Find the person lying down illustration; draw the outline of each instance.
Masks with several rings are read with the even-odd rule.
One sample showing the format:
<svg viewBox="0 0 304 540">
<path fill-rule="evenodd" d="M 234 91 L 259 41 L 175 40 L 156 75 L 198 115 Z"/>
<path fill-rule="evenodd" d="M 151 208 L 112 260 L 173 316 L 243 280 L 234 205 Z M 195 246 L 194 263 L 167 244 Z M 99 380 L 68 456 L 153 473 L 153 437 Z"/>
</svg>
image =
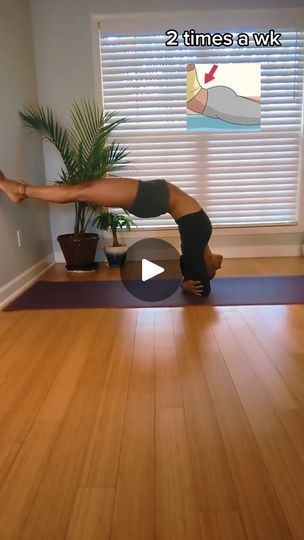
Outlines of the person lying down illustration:
<svg viewBox="0 0 304 540">
<path fill-rule="evenodd" d="M 195 64 L 188 64 L 187 69 L 187 110 L 191 113 L 202 114 L 211 118 L 218 119 L 234 124 L 245 125 L 256 125 L 260 124 L 260 110 L 261 106 L 258 98 L 251 98 L 240 96 L 232 89 L 225 85 L 214 86 L 208 89 L 201 86 L 198 80 Z"/>
</svg>

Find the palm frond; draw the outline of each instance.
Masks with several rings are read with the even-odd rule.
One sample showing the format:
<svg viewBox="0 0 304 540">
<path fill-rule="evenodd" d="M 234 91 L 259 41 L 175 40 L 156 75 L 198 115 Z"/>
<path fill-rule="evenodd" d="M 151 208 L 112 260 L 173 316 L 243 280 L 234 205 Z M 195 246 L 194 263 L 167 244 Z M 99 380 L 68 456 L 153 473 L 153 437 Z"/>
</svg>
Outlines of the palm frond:
<svg viewBox="0 0 304 540">
<path fill-rule="evenodd" d="M 72 111 L 71 112 L 72 126 L 69 131 L 70 133 L 70 138 L 75 148 L 79 148 L 79 144 L 83 143 L 85 156 L 88 157 L 90 152 L 91 142 L 95 137 L 96 131 L 98 127 L 98 123 L 97 106 L 93 103 L 89 102 L 88 100 L 82 99 L 78 105 L 77 101 L 73 103 Z"/>
<path fill-rule="evenodd" d="M 95 103 L 83 98 L 79 103 L 73 102 L 71 114 L 71 126 L 67 128 L 63 127 L 55 118 L 51 109 L 40 106 L 31 106 L 19 113 L 25 125 L 40 133 L 44 139 L 48 140 L 56 146 L 63 160 L 64 166 L 60 171 L 56 184 L 75 184 L 101 177 L 109 172 L 121 170 L 128 162 L 126 158 L 128 153 L 126 148 L 112 139 L 113 130 L 127 120 L 123 118 L 116 118 L 114 112 L 105 112 L 101 109 Z M 93 216 L 101 208 L 89 202 L 75 202 L 75 209 L 76 213 L 75 220 L 75 234 L 82 234 L 86 229 Z"/>
<path fill-rule="evenodd" d="M 114 140 L 104 148 L 102 155 L 98 157 L 98 153 L 96 153 L 94 165 L 94 168 L 102 167 L 106 172 L 113 172 L 121 170 L 129 164 L 129 160 L 126 159 L 128 155 L 128 151 L 126 147 L 118 143 Z"/>
<path fill-rule="evenodd" d="M 95 103 L 88 100 L 82 99 L 80 103 L 74 102 L 71 116 L 73 124 L 69 131 L 70 139 L 73 143 L 75 151 L 79 153 L 80 147 L 82 143 L 82 154 L 86 167 L 90 169 L 91 177 L 100 176 L 109 170 L 107 164 L 109 139 L 114 129 L 122 123 L 125 122 L 125 118 L 113 119 L 116 113 L 112 112 L 103 113 Z M 123 160 L 126 150 L 123 152 L 117 152 L 116 161 Z M 112 155 L 112 162 L 116 158 Z M 78 166 L 81 168 L 81 161 Z"/>
<path fill-rule="evenodd" d="M 46 109 L 41 106 L 33 107 L 35 106 L 28 106 L 23 113 L 21 110 L 19 113 L 24 122 L 25 126 L 29 127 L 41 134 L 43 138 L 48 140 L 56 146 L 62 158 L 66 168 L 70 176 L 74 175 L 76 172 L 76 165 L 72 149 L 70 145 L 68 132 L 66 128 L 62 127 L 54 117 L 52 110 L 48 106 Z"/>
</svg>

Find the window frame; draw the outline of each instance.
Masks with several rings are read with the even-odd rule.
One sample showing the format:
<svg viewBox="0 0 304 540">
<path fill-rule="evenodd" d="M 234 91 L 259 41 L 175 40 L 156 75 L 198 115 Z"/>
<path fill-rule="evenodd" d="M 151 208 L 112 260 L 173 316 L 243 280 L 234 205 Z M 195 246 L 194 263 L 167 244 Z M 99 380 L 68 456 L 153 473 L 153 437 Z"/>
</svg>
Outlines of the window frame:
<svg viewBox="0 0 304 540">
<path fill-rule="evenodd" d="M 128 34 L 140 26 L 143 32 L 157 32 L 164 31 L 164 40 L 166 30 L 173 28 L 181 32 L 186 27 L 181 22 L 186 12 L 166 13 L 151 12 L 151 13 L 104 14 L 91 16 L 92 51 L 95 99 L 102 106 L 102 75 L 101 71 L 99 34 L 100 28 L 106 26 L 121 34 Z M 272 28 L 274 29 L 292 27 L 304 32 L 304 25 L 298 29 L 299 16 L 303 15 L 304 22 L 304 9 L 279 9 L 277 10 L 244 10 L 220 12 L 221 18 L 218 11 L 187 11 L 188 20 L 193 22 L 193 27 L 201 32 L 210 32 L 210 28 L 227 31 L 229 24 L 232 32 L 247 32 L 243 21 L 250 15 L 250 27 Z M 297 213 L 299 217 L 298 224 L 275 225 L 225 226 L 217 225 L 212 233 L 216 236 L 226 236 L 260 235 L 294 234 L 304 232 L 304 120 L 303 119 L 301 132 L 300 158 L 300 181 Z M 153 237 L 157 236 L 171 238 L 176 237 L 176 229 L 162 227 L 152 228 L 132 230 L 129 234 L 132 238 Z M 302 112 L 302 120 L 304 117 L 304 101 L 303 99 Z M 192 27 L 190 21 L 186 28 Z M 126 23 L 129 27 L 126 32 Z"/>
</svg>

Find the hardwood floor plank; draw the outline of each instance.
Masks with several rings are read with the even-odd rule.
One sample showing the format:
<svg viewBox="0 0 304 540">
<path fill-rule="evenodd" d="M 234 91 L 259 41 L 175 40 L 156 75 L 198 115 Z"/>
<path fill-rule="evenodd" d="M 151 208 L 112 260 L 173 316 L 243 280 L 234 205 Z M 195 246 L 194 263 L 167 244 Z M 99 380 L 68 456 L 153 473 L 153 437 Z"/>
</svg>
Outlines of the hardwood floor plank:
<svg viewBox="0 0 304 540">
<path fill-rule="evenodd" d="M 290 391 L 284 380 L 278 372 L 253 332 L 245 321 L 240 312 L 231 315 L 227 314 L 227 320 L 232 331 L 252 369 L 267 393 L 274 406 L 277 410 L 298 410 L 298 402 Z"/>
<path fill-rule="evenodd" d="M 78 490 L 67 534 L 64 540 L 106 540 L 110 539 L 111 521 L 112 510 L 114 498 L 114 488 L 95 488 L 83 487 Z"/>
<path fill-rule="evenodd" d="M 225 259 L 221 269 L 218 273 L 219 276 L 245 276 L 270 275 L 268 276 L 277 275 L 303 275 L 304 271 L 304 258 L 300 256 L 298 257 L 265 257 L 237 258 Z"/>
<path fill-rule="evenodd" d="M 28 436 L 19 451 L 14 461 L 10 467 L 8 473 L 0 487 L 0 538 L 13 540 L 21 538 L 23 524 L 29 514 L 31 505 L 39 486 L 52 448 L 61 425 L 60 422 L 35 422 Z M 39 539 L 33 534 L 32 538 Z"/>
<path fill-rule="evenodd" d="M 74 502 L 80 483 L 80 478 L 89 440 L 95 421 L 102 394 L 107 383 L 110 369 L 110 360 L 113 340 L 117 332 L 117 317 L 119 313 L 113 310 L 103 310 L 99 312 L 101 316 L 100 325 L 86 353 L 86 361 L 71 401 L 68 408 L 60 431 L 58 435 L 34 499 L 23 528 L 22 539 L 40 540 L 48 530 L 48 540 L 58 540 L 65 537 L 67 530 Z"/>
<path fill-rule="evenodd" d="M 255 311 L 250 315 L 247 310 L 242 310 L 242 320 L 227 318 L 236 338 L 240 344 L 244 353 L 265 389 L 268 398 L 286 431 L 298 452 L 300 459 L 304 460 L 304 409 L 303 405 L 304 391 L 304 365 L 302 360 L 299 361 L 280 344 L 272 333 L 263 323 Z M 279 375 L 281 382 L 277 379 Z"/>
<path fill-rule="evenodd" d="M 81 478 L 81 485 L 88 487 L 115 487 L 117 478 L 122 436 L 124 426 L 126 405 L 129 387 L 130 374 L 138 314 L 137 310 L 123 310 L 118 321 L 119 330 L 113 343 L 110 362 L 112 367 L 97 416 L 96 423 L 91 435 Z"/>
<path fill-rule="evenodd" d="M 5 351 L 6 346 L 11 344 L 12 342 L 11 338 L 11 334 L 15 332 L 16 326 L 21 324 L 24 319 L 21 312 L 11 312 L 9 317 L 7 313 L 0 311 L 0 359 Z M 25 326 L 25 320 L 24 322 L 24 328 Z"/>
<path fill-rule="evenodd" d="M 40 333 L 36 333 L 34 342 L 37 346 L 26 349 L 26 343 L 21 335 L 18 345 L 20 349 L 19 356 L 14 363 L 2 386 L 0 397 L 0 441 L 8 443 L 22 442 L 45 400 L 52 385 L 67 355 L 74 337 L 83 325 L 83 315 L 76 312 L 67 319 L 64 325 L 64 330 L 60 338 L 60 348 L 54 348 L 54 344 L 63 327 L 62 323 L 66 318 L 66 312 L 57 313 L 56 319 L 50 326 L 49 332 L 45 333 L 44 324 L 49 324 L 54 315 L 50 314 L 41 318 L 40 325 L 36 324 L 40 329 Z M 59 419 L 45 415 L 44 419 Z M 46 355 L 50 356 L 45 360 Z M 57 408 L 60 400 L 56 404 Z"/>
<path fill-rule="evenodd" d="M 155 322 L 155 383 L 156 387 L 155 396 L 157 409 L 164 408 L 179 408 L 183 407 L 183 402 L 181 389 L 179 369 L 176 350 L 170 309 L 165 310 L 158 310 Z"/>
<path fill-rule="evenodd" d="M 214 326 L 213 331 L 221 347 L 221 353 L 218 348 L 217 341 L 211 339 L 209 343 L 210 351 L 205 353 L 209 342 L 205 341 L 204 348 L 205 352 L 203 360 L 203 366 L 212 397 L 217 416 L 238 494 L 238 498 L 245 527 L 248 538 L 254 540 L 260 539 L 279 540 L 283 537 L 287 539 L 292 538 L 287 522 L 280 505 L 269 474 L 256 443 L 246 416 L 241 405 L 238 394 L 223 360 L 226 356 L 226 349 L 229 348 L 230 342 L 219 335 L 218 326 L 224 323 L 220 322 Z M 199 331 L 200 325 L 200 316 L 198 312 L 192 321 L 193 327 Z M 262 418 L 264 429 L 268 426 Z M 250 392 L 249 380 L 246 388 Z M 260 515 L 257 521 L 256 515 Z"/>
<path fill-rule="evenodd" d="M 67 331 L 66 326 L 62 339 L 68 341 L 68 348 L 64 350 L 64 361 L 44 401 L 37 418 L 41 420 L 59 420 L 64 419 L 67 409 L 75 392 L 75 389 L 78 384 L 87 359 L 87 352 L 92 346 L 93 339 L 97 339 L 99 330 L 102 334 L 102 312 L 97 313 L 93 310 L 84 310 L 84 312 L 75 312 L 71 314 L 70 319 L 72 335 L 67 335 Z"/>
<path fill-rule="evenodd" d="M 155 449 L 154 445 L 155 399 L 155 392 L 154 309 L 139 309 L 131 371 L 120 457 L 111 533 L 111 540 L 125 540 L 126 535 L 133 540 L 154 540 L 155 536 Z M 132 494 L 129 492 L 132 485 Z"/>
<path fill-rule="evenodd" d="M 185 419 L 183 409 L 174 408 L 170 409 L 159 409 L 156 414 L 156 537 L 160 540 L 184 540 L 188 538 L 192 540 L 197 540 L 201 539 L 200 532 L 199 514 L 194 491 L 194 486 L 192 469 L 186 431 Z"/>
<path fill-rule="evenodd" d="M 304 347 L 302 353 L 297 354 L 290 351 L 287 347 L 265 322 L 259 310 L 252 307 L 240 308 L 239 309 L 243 317 L 262 346 L 273 364 L 279 372 L 296 398 L 301 404 L 304 410 L 304 386 L 302 382 L 304 379 Z M 286 312 L 293 311 L 294 305 Z"/>
<path fill-rule="evenodd" d="M 35 418 L 64 359 L 65 352 L 69 346 L 68 339 L 70 339 L 73 333 L 72 328 L 67 339 L 61 339 L 61 348 L 53 352 L 52 361 L 44 361 L 45 355 L 50 351 L 53 344 L 55 336 L 58 335 L 64 315 L 62 314 L 50 328 L 49 333 L 39 340 L 37 333 L 34 339 L 37 339 L 35 350 L 31 347 L 27 350 L 22 349 L 25 345 L 21 336 L 19 346 L 21 351 L 18 351 L 19 357 L 14 364 L 2 385 L 0 396 L 0 443 L 8 443 L 13 444 L 23 441 Z"/>
<path fill-rule="evenodd" d="M 210 512 L 206 513 L 202 512 L 200 513 L 202 537 L 203 539 L 222 540 L 245 540 L 248 538 L 244 528 L 240 513 L 236 511 L 224 511 L 222 512 Z"/>
<path fill-rule="evenodd" d="M 45 328 L 49 328 L 50 322 L 54 320 L 54 315 L 47 312 L 41 312 L 39 319 L 36 314 L 31 313 L 16 320 L 16 325 L 4 336 L 0 343 L 0 380 L 2 384 L 15 368 L 22 370 L 25 356 L 29 358 L 34 354 L 37 348 L 37 344 L 42 342 L 47 332 Z"/>
<path fill-rule="evenodd" d="M 0 445 L 0 486 L 3 484 L 5 479 L 8 474 L 11 467 L 21 447 L 21 443 L 17 444 L 4 444 Z"/>
<path fill-rule="evenodd" d="M 291 310 L 289 306 L 260 306 L 258 310 L 265 323 L 275 334 L 280 341 L 282 341 L 286 348 L 292 353 L 299 354 L 303 354 L 304 348 L 304 332 L 302 327 L 298 328 L 293 324 L 293 318 L 291 314 L 293 313 L 295 306 Z"/>
<path fill-rule="evenodd" d="M 263 454 L 265 462 L 270 472 L 273 484 L 275 487 L 277 495 L 289 524 L 289 527 L 293 535 L 294 540 L 301 540 L 303 537 L 303 525 L 304 521 L 303 510 L 303 473 L 301 473 L 299 478 L 295 480 L 296 471 L 300 469 L 298 456 L 295 457 L 295 464 L 292 463 L 295 453 L 293 452 L 289 442 L 286 438 L 282 438 L 265 435 L 259 445 Z"/>
<path fill-rule="evenodd" d="M 202 324 L 199 331 L 193 328 L 191 315 L 192 311 L 187 310 L 182 311 L 172 310 L 172 315 L 174 323 L 176 350 L 180 371 L 180 379 L 182 387 L 189 444 L 193 469 L 197 503 L 203 514 L 225 511 L 239 511 L 239 506 L 235 486 L 211 397 L 204 373 L 202 364 L 204 360 L 204 343 L 210 331 Z M 202 341 L 202 349 L 198 344 Z M 193 316 L 197 316 L 194 311 Z"/>
<path fill-rule="evenodd" d="M 300 509 L 304 502 L 303 494 L 304 476 L 304 470 L 303 465 L 297 453 L 272 406 L 271 402 L 247 361 L 245 356 L 227 323 L 221 323 L 220 327 L 214 330 L 217 339 L 233 382 L 235 386 L 255 437 L 256 442 L 261 453 L 282 508 L 294 537 L 300 539 L 303 531 L 304 522 Z M 280 514 L 278 506 L 269 497 L 269 501 L 273 507 L 272 512 L 278 512 L 277 520 Z M 277 448 L 276 459 L 274 459 L 273 445 Z M 285 522 L 281 517 L 282 527 Z M 286 538 L 288 533 L 286 529 Z"/>
</svg>

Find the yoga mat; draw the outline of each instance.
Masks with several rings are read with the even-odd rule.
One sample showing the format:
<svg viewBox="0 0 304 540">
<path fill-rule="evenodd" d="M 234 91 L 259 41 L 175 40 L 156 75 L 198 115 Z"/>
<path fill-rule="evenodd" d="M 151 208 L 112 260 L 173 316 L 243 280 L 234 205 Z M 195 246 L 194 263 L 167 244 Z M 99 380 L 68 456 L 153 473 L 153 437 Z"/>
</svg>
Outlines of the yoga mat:
<svg viewBox="0 0 304 540">
<path fill-rule="evenodd" d="M 122 282 L 118 281 L 39 281 L 4 308 L 4 311 L 20 310 L 53 309 L 102 308 L 108 307 L 115 308 L 162 307 L 180 307 L 190 305 L 212 305 L 216 306 L 290 304 L 304 304 L 304 276 L 277 276 L 275 277 L 240 277 L 218 278 L 212 282 L 212 293 L 206 298 L 196 296 L 182 292 L 180 288 L 170 297 L 158 302 L 145 302 L 134 297 L 127 291 Z M 163 280 L 156 280 L 154 285 L 161 288 Z"/>
</svg>

